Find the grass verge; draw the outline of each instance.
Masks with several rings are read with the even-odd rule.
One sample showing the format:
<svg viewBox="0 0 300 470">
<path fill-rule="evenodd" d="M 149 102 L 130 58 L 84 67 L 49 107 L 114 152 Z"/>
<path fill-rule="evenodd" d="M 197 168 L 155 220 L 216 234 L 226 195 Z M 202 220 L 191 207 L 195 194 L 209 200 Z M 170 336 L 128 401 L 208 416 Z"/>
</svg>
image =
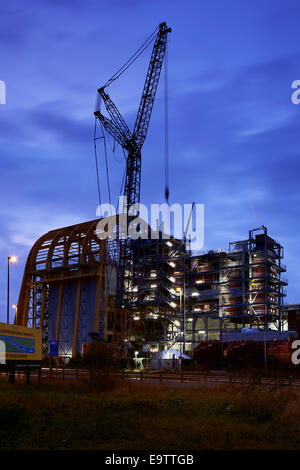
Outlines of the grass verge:
<svg viewBox="0 0 300 470">
<path fill-rule="evenodd" d="M 60 381 L 29 384 L 7 384 L 4 379 L 0 379 L 0 449 L 70 449 L 143 450 L 266 449 L 300 449 L 300 407 L 299 392 L 282 388 L 264 388 L 230 385 L 202 386 L 196 389 L 180 388 L 169 386 L 152 386 L 148 384 L 125 384 L 104 375 L 99 374 L 90 380 L 82 381 Z"/>
</svg>

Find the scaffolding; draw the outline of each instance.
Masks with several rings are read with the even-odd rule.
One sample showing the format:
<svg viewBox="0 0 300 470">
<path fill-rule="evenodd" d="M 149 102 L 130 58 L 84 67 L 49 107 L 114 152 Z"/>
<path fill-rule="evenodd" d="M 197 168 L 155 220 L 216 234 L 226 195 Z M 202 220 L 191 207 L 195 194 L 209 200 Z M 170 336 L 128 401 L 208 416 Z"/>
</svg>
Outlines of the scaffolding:
<svg viewBox="0 0 300 470">
<path fill-rule="evenodd" d="M 132 244 L 132 267 L 124 276 L 124 292 L 131 325 L 127 330 L 126 342 L 134 343 L 136 348 L 152 352 L 165 349 L 177 349 L 184 353 L 193 350 L 200 341 L 221 340 L 223 332 L 238 331 L 244 327 L 266 329 L 281 330 L 283 326 L 282 312 L 287 282 L 282 276 L 287 268 L 282 264 L 283 246 L 267 235 L 267 228 L 263 226 L 249 231 L 249 239 L 230 243 L 228 250 L 212 250 L 197 255 L 187 251 L 185 242 L 171 238 L 163 238 L 162 234 L 156 239 L 137 239 Z"/>
<path fill-rule="evenodd" d="M 286 267 L 282 264 L 283 252 L 282 246 L 268 235 L 266 228 L 263 226 L 249 231 L 249 239 L 230 243 L 228 251 L 222 250 L 210 251 L 187 259 L 188 280 L 186 289 L 188 293 L 187 298 L 185 333 L 184 338 L 185 346 L 192 350 L 199 341 L 216 340 L 222 340 L 223 331 L 235 331 L 245 327 L 251 328 L 255 327 L 266 330 L 271 329 L 280 331 L 283 325 L 282 316 L 284 298 L 286 294 L 284 287 L 288 281 L 281 276 L 286 271 Z"/>
<path fill-rule="evenodd" d="M 159 232 L 155 238 L 148 237 L 130 241 L 131 253 L 131 268 L 124 273 L 123 304 L 118 305 L 117 278 L 119 256 L 118 217 L 114 222 L 116 235 L 101 240 L 105 227 L 98 228 L 99 219 L 81 224 L 52 231 L 44 235 L 34 244 L 28 257 L 21 289 L 15 324 L 43 329 L 43 352 L 47 355 L 49 339 L 57 339 L 60 344 L 60 355 L 66 357 L 74 356 L 81 352 L 82 345 L 89 341 L 88 332 L 97 333 L 99 338 L 109 343 L 113 354 L 118 358 L 126 357 L 129 349 L 133 345 L 139 350 L 154 352 L 165 349 L 177 349 L 184 353 L 191 351 L 202 341 L 221 340 L 224 332 L 239 331 L 242 327 L 279 330 L 285 327 L 283 315 L 286 280 L 281 276 L 287 269 L 282 263 L 283 249 L 279 243 L 269 236 L 264 226 L 249 231 L 249 239 L 230 243 L 228 250 L 211 250 L 205 253 L 193 254 L 186 249 L 186 243 Z"/>
<path fill-rule="evenodd" d="M 164 238 L 160 232 L 157 239 L 137 239 L 133 245 L 132 262 L 134 267 L 131 281 L 127 284 L 131 290 L 131 302 L 127 304 L 132 313 L 132 323 L 131 340 L 141 345 L 144 350 L 153 351 L 163 349 L 168 349 L 176 342 L 181 330 L 180 318 L 178 310 L 178 296 L 176 290 L 178 282 L 178 267 L 182 262 L 182 258 L 185 251 L 185 243 L 172 237 Z"/>
</svg>

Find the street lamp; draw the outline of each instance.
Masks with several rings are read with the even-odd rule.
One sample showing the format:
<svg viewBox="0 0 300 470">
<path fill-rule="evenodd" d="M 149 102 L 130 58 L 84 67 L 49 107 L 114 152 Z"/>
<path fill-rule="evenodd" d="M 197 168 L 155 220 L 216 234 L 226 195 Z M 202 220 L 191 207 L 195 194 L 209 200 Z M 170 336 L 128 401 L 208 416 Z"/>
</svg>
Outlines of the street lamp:
<svg viewBox="0 0 300 470">
<path fill-rule="evenodd" d="M 10 263 L 14 263 L 17 262 L 17 257 L 15 256 L 8 256 L 8 262 L 7 279 L 7 324 L 9 324 L 9 297 L 10 279 Z"/>
<path fill-rule="evenodd" d="M 138 367 L 138 357 L 137 359 L 138 355 L 138 351 L 136 351 L 134 352 L 135 358 L 135 362 L 136 370 Z"/>
<path fill-rule="evenodd" d="M 185 340 L 184 333 L 185 332 L 184 317 L 182 320 L 182 299 L 183 289 L 180 287 L 176 287 L 176 293 L 177 291 L 180 295 L 180 322 L 182 322 L 183 326 L 183 340 Z M 180 353 L 182 353 L 182 340 L 181 331 L 180 334 Z"/>
<path fill-rule="evenodd" d="M 17 321 L 17 312 L 18 308 L 17 305 L 13 304 L 12 307 L 14 310 L 15 308 L 16 314 L 15 318 Z"/>
</svg>

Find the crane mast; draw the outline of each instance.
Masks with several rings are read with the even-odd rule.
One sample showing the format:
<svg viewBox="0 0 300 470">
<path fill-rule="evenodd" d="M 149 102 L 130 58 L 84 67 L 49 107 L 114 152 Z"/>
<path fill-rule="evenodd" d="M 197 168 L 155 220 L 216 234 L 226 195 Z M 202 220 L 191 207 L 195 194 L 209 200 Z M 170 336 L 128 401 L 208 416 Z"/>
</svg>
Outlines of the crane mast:
<svg viewBox="0 0 300 470">
<path fill-rule="evenodd" d="M 141 172 L 141 149 L 146 138 L 163 62 L 166 50 L 167 40 L 167 35 L 171 30 L 164 22 L 159 25 L 157 34 L 154 43 L 144 85 L 136 119 L 132 134 L 125 121 L 105 90 L 106 86 L 98 89 L 99 96 L 99 100 L 94 114 L 100 121 L 108 133 L 127 151 L 126 170 L 124 193 L 127 203 L 124 209 L 128 218 L 128 212 L 130 207 L 140 203 Z M 130 307 L 132 302 L 134 283 L 134 266 L 132 252 L 132 241 L 127 235 L 123 238 L 119 238 L 119 258 L 117 288 L 117 303 L 118 307 Z M 105 117 L 101 112 L 100 107 L 100 100 L 102 100 L 110 118 Z"/>
</svg>

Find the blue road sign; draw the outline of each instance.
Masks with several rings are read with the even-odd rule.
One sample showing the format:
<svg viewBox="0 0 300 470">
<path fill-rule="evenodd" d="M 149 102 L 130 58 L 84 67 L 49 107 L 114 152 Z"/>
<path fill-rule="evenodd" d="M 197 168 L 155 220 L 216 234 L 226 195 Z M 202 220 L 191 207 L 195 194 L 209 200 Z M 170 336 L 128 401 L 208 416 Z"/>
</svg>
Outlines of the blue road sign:
<svg viewBox="0 0 300 470">
<path fill-rule="evenodd" d="M 51 357 L 57 357 L 58 355 L 58 342 L 57 340 L 53 340 L 49 342 L 49 352 Z"/>
</svg>

